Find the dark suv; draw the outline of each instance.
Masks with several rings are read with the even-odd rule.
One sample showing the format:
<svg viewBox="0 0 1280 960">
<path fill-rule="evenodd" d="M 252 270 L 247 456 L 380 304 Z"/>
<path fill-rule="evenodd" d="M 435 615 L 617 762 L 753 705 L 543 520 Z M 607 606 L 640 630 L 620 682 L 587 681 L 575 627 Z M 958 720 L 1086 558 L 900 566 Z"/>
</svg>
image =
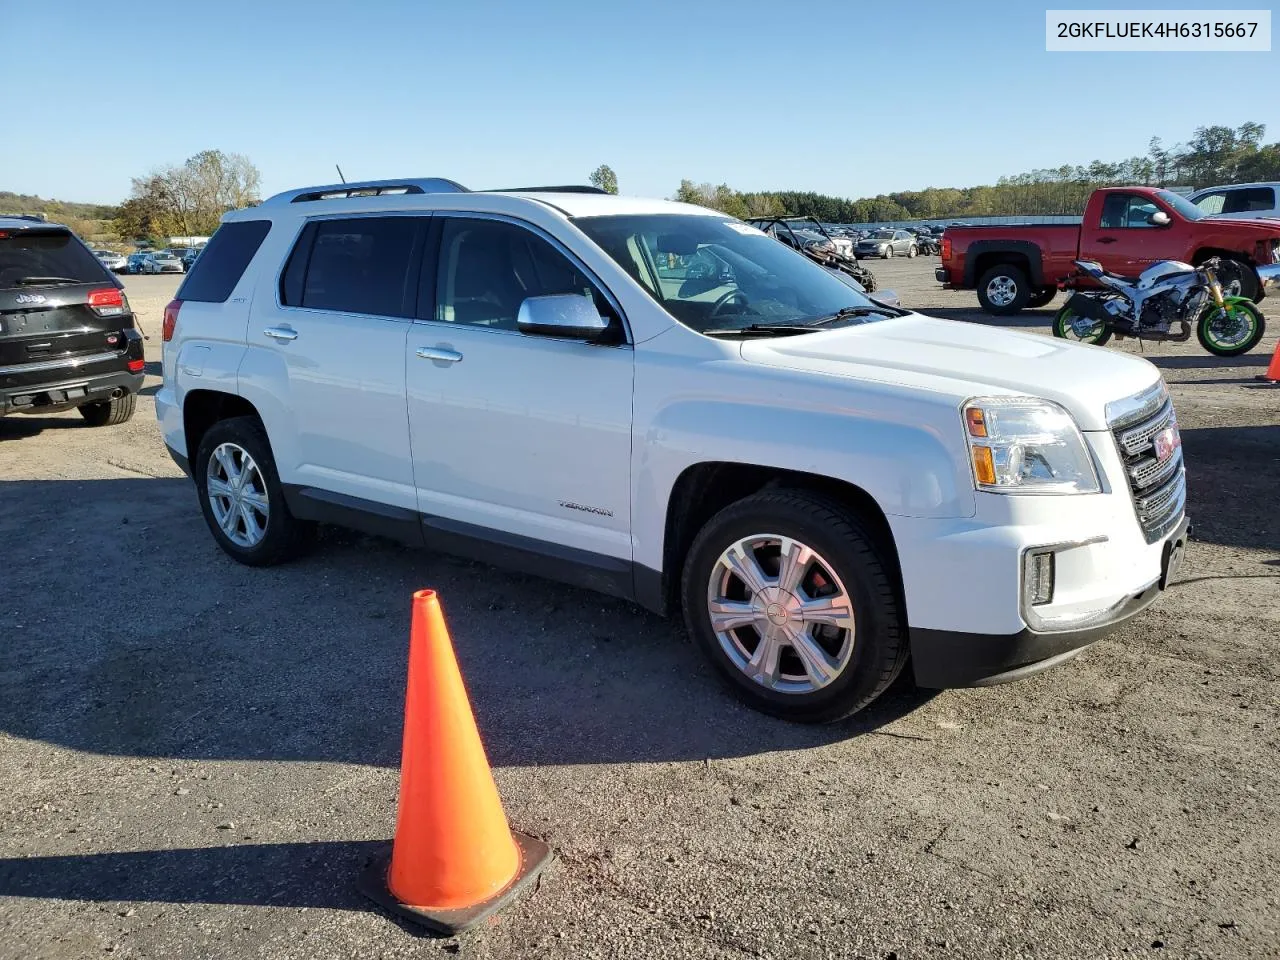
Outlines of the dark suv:
<svg viewBox="0 0 1280 960">
<path fill-rule="evenodd" d="M 95 426 L 121 423 L 131 418 L 144 377 L 143 343 L 120 283 L 67 227 L 32 218 L 0 216 L 0 416 L 12 413 L 47 413 L 76 407 L 87 422 Z"/>
</svg>

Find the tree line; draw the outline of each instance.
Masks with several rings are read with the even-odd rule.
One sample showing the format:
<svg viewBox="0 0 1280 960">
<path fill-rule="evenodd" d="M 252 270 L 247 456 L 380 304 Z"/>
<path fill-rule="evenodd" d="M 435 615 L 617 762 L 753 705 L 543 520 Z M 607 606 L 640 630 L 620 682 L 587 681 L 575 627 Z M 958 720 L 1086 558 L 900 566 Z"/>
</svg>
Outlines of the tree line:
<svg viewBox="0 0 1280 960">
<path fill-rule="evenodd" d="M 857 223 L 918 219 L 924 220 L 1007 215 L 1080 215 L 1091 192 L 1100 186 L 1137 185 L 1197 188 L 1222 184 L 1280 180 L 1280 141 L 1264 145 L 1265 125 L 1249 122 L 1237 127 L 1201 126 L 1187 142 L 1166 147 L 1158 136 L 1151 139 L 1147 154 L 1113 162 L 1095 161 L 1086 166 L 1066 165 L 1000 178 L 996 184 L 962 188 L 931 188 L 885 194 L 854 200 L 805 191 L 740 192 L 726 185 L 682 181 L 673 199 L 710 207 L 739 218 L 788 214 L 813 216 L 824 222 Z"/>
</svg>

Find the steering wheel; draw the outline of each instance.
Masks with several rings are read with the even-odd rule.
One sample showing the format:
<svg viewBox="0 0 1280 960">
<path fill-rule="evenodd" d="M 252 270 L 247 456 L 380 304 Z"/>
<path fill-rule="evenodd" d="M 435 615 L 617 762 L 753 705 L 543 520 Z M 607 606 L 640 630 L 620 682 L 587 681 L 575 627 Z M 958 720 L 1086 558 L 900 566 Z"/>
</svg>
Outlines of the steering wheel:
<svg viewBox="0 0 1280 960">
<path fill-rule="evenodd" d="M 740 299 L 743 306 L 747 306 L 748 298 L 740 289 L 735 289 L 730 291 L 718 298 L 712 307 L 707 317 L 708 321 L 718 318 L 722 310 L 730 303 L 736 299 Z"/>
</svg>

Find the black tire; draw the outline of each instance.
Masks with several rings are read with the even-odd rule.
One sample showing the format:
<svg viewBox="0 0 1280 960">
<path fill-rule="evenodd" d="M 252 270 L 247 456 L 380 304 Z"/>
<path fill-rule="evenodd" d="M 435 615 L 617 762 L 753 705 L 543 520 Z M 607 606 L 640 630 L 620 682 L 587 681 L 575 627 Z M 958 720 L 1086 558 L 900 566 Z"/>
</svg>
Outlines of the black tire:
<svg viewBox="0 0 1280 960">
<path fill-rule="evenodd" d="M 887 245 L 883 254 L 882 255 L 882 259 L 889 259 L 893 257 L 893 250 L 892 245 Z"/>
<path fill-rule="evenodd" d="M 1211 354 L 1222 357 L 1233 357 L 1243 355 L 1256 347 L 1265 334 L 1265 321 L 1263 315 L 1253 304 L 1245 302 L 1236 302 L 1232 306 L 1248 314 L 1248 321 L 1253 323 L 1253 329 L 1244 340 L 1233 346 L 1223 346 L 1214 340 L 1210 330 L 1211 322 L 1217 312 L 1217 307 L 1212 304 L 1202 313 L 1196 325 L 1197 338 L 1202 347 Z"/>
<path fill-rule="evenodd" d="M 1026 305 L 1031 295 L 1030 284 L 1024 272 L 1018 267 L 1011 264 L 1000 264 L 985 271 L 977 283 L 977 295 L 982 308 L 987 312 L 994 315 L 1011 315 L 1020 312 Z M 992 301 L 989 289 L 993 282 L 1003 280 L 1007 284 L 1012 284 L 1012 298 L 998 303 Z"/>
<path fill-rule="evenodd" d="M 1217 276 L 1227 294 L 1239 296 L 1255 302 L 1259 299 L 1260 286 L 1257 274 L 1249 264 L 1233 259 L 1222 259 L 1216 271 Z"/>
<path fill-rule="evenodd" d="M 96 401 L 84 404 L 77 408 L 87 425 L 95 427 L 118 425 L 128 421 L 133 415 L 136 409 L 137 395 L 132 393 L 126 393 L 117 398 L 103 401 Z"/>
<path fill-rule="evenodd" d="M 791 721 L 813 723 L 833 722 L 859 711 L 876 699 L 896 679 L 907 659 L 909 647 L 891 564 L 886 561 L 854 511 L 834 500 L 802 491 L 778 490 L 752 495 L 721 510 L 700 530 L 686 558 L 681 585 L 682 605 L 688 635 L 715 667 L 723 681 L 741 699 L 753 708 Z M 708 588 L 722 553 L 740 540 L 760 533 L 790 537 L 814 549 L 843 585 L 852 604 L 856 623 L 852 647 L 840 672 L 824 686 L 807 692 L 791 693 L 770 689 L 750 678 L 729 657 L 713 629 L 708 608 Z"/>
<path fill-rule="evenodd" d="M 292 515 L 285 500 L 268 438 L 260 421 L 255 417 L 244 416 L 219 421 L 206 431 L 191 465 L 202 512 L 216 542 L 231 558 L 250 566 L 268 566 L 288 561 L 303 552 L 313 539 L 315 527 L 313 523 L 299 520 Z M 233 541 L 217 522 L 210 500 L 208 481 L 210 463 L 216 450 L 226 442 L 238 446 L 252 457 L 265 487 L 266 499 L 269 505 L 265 530 L 260 541 L 250 546 L 244 546 Z"/>
<path fill-rule="evenodd" d="M 1045 306 L 1051 302 L 1056 297 L 1058 292 L 1056 287 L 1047 287 L 1038 290 L 1030 296 L 1026 304 L 1026 308 L 1037 308 Z"/>
</svg>

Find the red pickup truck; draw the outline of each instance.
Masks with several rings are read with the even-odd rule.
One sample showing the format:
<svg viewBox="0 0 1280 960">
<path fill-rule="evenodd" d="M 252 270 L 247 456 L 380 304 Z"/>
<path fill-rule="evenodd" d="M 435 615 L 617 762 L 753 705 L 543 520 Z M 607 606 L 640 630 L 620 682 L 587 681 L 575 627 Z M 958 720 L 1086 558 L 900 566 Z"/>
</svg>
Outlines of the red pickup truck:
<svg viewBox="0 0 1280 960">
<path fill-rule="evenodd" d="M 1219 272 L 1225 288 L 1256 301 L 1264 293 L 1255 268 L 1280 262 L 1280 220 L 1245 220 L 1208 218 L 1186 199 L 1168 190 L 1146 187 L 1118 187 L 1098 189 L 1090 197 L 1081 224 L 1043 224 L 949 227 L 942 238 L 942 265 L 934 273 L 945 288 L 976 289 L 980 303 L 988 313 L 1004 315 L 1047 304 L 1061 288 L 1091 285 L 1089 279 L 1078 276 L 1075 259 L 1095 260 L 1111 272 L 1135 277 L 1156 261 L 1175 260 L 1195 265 L 1215 255 L 1228 262 Z"/>
</svg>

